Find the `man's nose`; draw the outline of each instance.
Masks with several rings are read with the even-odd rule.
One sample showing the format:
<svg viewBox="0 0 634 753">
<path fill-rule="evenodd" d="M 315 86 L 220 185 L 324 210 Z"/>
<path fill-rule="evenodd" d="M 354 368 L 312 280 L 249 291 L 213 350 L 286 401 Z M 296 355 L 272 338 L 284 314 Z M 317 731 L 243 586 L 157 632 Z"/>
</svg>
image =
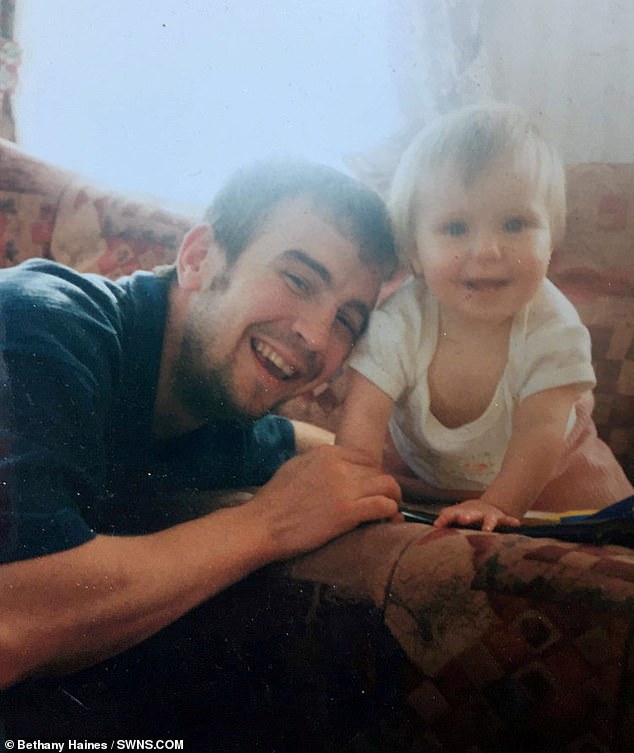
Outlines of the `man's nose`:
<svg viewBox="0 0 634 753">
<path fill-rule="evenodd" d="M 304 342 L 307 348 L 316 352 L 324 352 L 328 345 L 334 316 L 329 312 L 325 311 L 319 307 L 305 307 L 297 316 L 294 323 L 293 330 Z"/>
</svg>

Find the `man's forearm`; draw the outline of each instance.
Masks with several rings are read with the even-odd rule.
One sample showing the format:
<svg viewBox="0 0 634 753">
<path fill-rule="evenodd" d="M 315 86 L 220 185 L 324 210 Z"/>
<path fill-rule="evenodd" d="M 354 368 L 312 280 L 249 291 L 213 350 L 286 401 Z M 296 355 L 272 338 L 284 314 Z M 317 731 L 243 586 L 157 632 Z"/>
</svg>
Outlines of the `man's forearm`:
<svg viewBox="0 0 634 753">
<path fill-rule="evenodd" d="M 288 461 L 248 502 L 236 507 L 227 508 L 153 534 L 131 537 L 100 536 L 69 551 L 0 566 L 0 602 L 4 610 L 0 624 L 0 686 L 7 686 L 27 676 L 54 668 L 87 666 L 130 647 L 164 627 L 201 602 L 271 561 L 291 557 L 319 546 L 364 522 L 393 518 L 401 494 L 395 480 L 367 462 L 363 452 L 325 445 Z"/>
<path fill-rule="evenodd" d="M 74 549 L 0 567 L 0 600 L 3 606 L 3 616 L 0 628 L 0 685 L 6 687 L 29 675 L 45 672 L 69 671 L 93 664 L 138 643 L 170 623 L 195 606 L 274 558 L 266 543 L 264 529 L 255 525 L 246 511 L 238 507 L 221 511 L 158 533 L 139 537 L 99 537 Z"/>
</svg>

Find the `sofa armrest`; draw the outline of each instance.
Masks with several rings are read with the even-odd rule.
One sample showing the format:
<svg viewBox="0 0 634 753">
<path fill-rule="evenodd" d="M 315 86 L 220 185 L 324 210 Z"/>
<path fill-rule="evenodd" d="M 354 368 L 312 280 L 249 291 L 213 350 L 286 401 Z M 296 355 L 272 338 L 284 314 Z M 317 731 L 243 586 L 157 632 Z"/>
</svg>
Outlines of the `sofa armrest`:
<svg viewBox="0 0 634 753">
<path fill-rule="evenodd" d="M 319 586 L 325 602 L 364 603 L 380 610 L 384 624 L 402 652 L 400 657 L 387 647 L 394 663 L 388 683 L 397 683 L 390 691 L 401 706 L 399 714 L 386 714 L 383 734 L 393 741 L 424 740 L 431 750 L 465 753 L 474 749 L 485 751 L 515 750 L 515 741 L 524 739 L 526 751 L 541 751 L 554 743 L 556 750 L 594 750 L 621 753 L 634 738 L 634 656 L 632 646 L 634 623 L 634 553 L 625 547 L 595 547 L 515 535 L 453 529 L 436 530 L 421 524 L 391 524 L 366 526 L 288 565 L 290 578 Z M 374 672 L 385 681 L 386 673 Z"/>
<path fill-rule="evenodd" d="M 12 266 L 32 257 L 51 258 L 51 241 L 59 204 L 64 189 L 73 179 L 73 173 L 52 166 L 24 152 L 10 142 L 0 138 L 0 267 Z"/>
<path fill-rule="evenodd" d="M 27 153 L 8 140 L 0 139 L 0 191 L 12 191 L 23 194 L 37 194 L 42 196 L 53 203 L 60 197 L 63 190 L 74 178 L 75 174 L 71 171 L 54 166 L 41 159 Z"/>
<path fill-rule="evenodd" d="M 68 170 L 61 169 L 22 150 L 10 142 L 0 139 L 0 267 L 14 265 L 32 257 L 49 258 L 84 272 L 96 272 L 112 278 L 174 261 L 181 240 L 188 228 L 195 224 L 196 218 L 163 207 L 158 199 L 139 197 L 98 186 L 95 181 Z"/>
<path fill-rule="evenodd" d="M 81 178 L 77 178 L 67 185 L 60 200 L 52 240 L 52 255 L 55 260 L 82 272 L 95 272 L 114 279 L 138 270 L 150 270 L 156 266 L 173 263 L 185 232 L 196 223 L 196 218 L 163 208 L 158 200 L 142 200 L 133 196 L 100 188 Z"/>
</svg>

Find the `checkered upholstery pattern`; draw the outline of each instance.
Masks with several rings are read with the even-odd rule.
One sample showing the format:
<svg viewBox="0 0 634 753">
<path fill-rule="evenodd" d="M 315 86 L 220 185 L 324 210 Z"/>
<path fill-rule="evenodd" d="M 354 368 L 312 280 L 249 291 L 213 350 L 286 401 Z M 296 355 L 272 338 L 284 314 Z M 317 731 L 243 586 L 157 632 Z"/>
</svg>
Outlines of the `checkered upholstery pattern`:
<svg viewBox="0 0 634 753">
<path fill-rule="evenodd" d="M 623 324 L 612 327 L 598 324 L 589 326 L 592 340 L 593 362 L 597 378 L 597 386 L 595 390 L 595 406 L 594 417 L 598 432 L 602 439 L 611 447 L 630 479 L 634 479 L 634 326 Z"/>
<path fill-rule="evenodd" d="M 630 480 L 634 480 L 634 164 L 587 163 L 568 166 L 567 172 L 568 219 L 564 243 L 554 252 L 550 273 L 552 279 L 574 303 L 591 333 L 594 365 L 597 377 L 595 419 L 600 436 L 606 441 L 623 466 Z"/>
<path fill-rule="evenodd" d="M 372 669 L 377 682 L 395 686 L 396 705 L 387 709 L 381 721 L 382 750 L 405 753 L 634 753 L 634 559 L 630 549 L 617 546 L 598 547 L 516 535 L 454 529 L 435 530 L 423 524 L 361 529 L 294 564 L 293 577 L 324 584 L 318 594 L 319 604 L 353 594 L 382 609 L 385 622 L 403 652 L 392 654 L 387 667 Z"/>
</svg>

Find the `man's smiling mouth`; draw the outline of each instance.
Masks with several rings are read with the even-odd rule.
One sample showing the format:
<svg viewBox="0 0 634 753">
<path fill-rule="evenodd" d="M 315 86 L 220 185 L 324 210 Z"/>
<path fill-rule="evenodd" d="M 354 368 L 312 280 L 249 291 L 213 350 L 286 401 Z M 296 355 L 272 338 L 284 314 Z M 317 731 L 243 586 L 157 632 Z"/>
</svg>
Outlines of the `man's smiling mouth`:
<svg viewBox="0 0 634 753">
<path fill-rule="evenodd" d="M 252 339 L 252 346 L 258 358 L 258 360 L 271 375 L 279 379 L 288 380 L 299 376 L 298 370 L 294 365 L 290 364 L 276 351 L 267 344 L 257 339 Z"/>
</svg>

